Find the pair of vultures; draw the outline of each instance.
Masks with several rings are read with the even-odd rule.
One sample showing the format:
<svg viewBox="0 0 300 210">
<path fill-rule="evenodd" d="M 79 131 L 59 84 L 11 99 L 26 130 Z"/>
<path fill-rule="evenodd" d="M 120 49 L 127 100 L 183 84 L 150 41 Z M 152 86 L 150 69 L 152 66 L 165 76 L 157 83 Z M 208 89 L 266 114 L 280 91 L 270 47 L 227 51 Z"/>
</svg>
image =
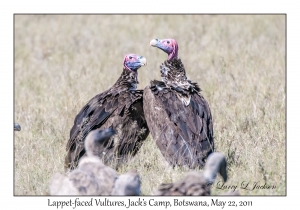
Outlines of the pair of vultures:
<svg viewBox="0 0 300 210">
<path fill-rule="evenodd" d="M 107 141 L 103 141 L 97 148 L 97 156 L 100 157 L 104 164 L 111 164 L 114 160 L 117 165 L 126 161 L 137 153 L 150 132 L 162 154 L 167 161 L 171 166 L 186 166 L 193 170 L 197 167 L 202 168 L 205 164 L 207 157 L 214 151 L 213 134 L 213 125 L 211 112 L 208 103 L 200 93 L 201 90 L 197 84 L 187 79 L 186 72 L 182 61 L 178 57 L 178 43 L 173 39 L 153 39 L 150 43 L 151 46 L 159 48 L 168 54 L 168 59 L 160 65 L 161 81 L 156 80 L 152 81 L 144 90 L 136 90 L 138 82 L 138 70 L 141 66 L 146 65 L 146 58 L 133 54 L 129 54 L 124 57 L 122 74 L 113 86 L 104 92 L 99 94 L 94 97 L 83 107 L 74 120 L 74 124 L 70 132 L 70 138 L 66 146 L 67 154 L 65 160 L 65 167 L 71 171 L 78 166 L 78 161 L 84 156 L 86 156 L 85 140 L 88 134 L 94 130 L 113 129 L 116 133 L 110 137 Z"/>
</svg>

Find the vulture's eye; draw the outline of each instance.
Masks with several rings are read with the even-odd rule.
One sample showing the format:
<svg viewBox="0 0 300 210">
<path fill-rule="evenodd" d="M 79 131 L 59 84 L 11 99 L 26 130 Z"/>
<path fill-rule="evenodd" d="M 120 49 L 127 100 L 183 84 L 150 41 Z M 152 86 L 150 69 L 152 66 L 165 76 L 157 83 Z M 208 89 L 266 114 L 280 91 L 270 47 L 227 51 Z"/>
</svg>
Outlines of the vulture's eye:
<svg viewBox="0 0 300 210">
<path fill-rule="evenodd" d="M 129 56 L 129 59 L 132 59 L 132 56 Z"/>
<path fill-rule="evenodd" d="M 167 41 L 167 44 L 171 43 L 169 42 L 171 41 Z"/>
</svg>

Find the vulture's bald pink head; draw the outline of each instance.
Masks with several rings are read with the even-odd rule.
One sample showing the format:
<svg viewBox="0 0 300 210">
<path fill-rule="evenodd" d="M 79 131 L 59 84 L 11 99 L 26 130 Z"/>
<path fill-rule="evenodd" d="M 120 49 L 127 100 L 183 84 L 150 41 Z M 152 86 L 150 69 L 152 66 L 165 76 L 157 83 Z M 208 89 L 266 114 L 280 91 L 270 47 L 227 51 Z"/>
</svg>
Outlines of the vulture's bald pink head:
<svg viewBox="0 0 300 210">
<path fill-rule="evenodd" d="M 146 59 L 145 57 L 134 54 L 128 54 L 124 56 L 123 64 L 124 68 L 126 68 L 128 70 L 135 71 L 135 72 L 142 66 L 148 64 L 146 63 Z"/>
<path fill-rule="evenodd" d="M 177 58 L 178 56 L 178 45 L 176 41 L 177 40 L 171 39 L 161 39 L 163 40 L 158 39 L 154 39 L 150 41 L 150 45 L 154 47 L 156 47 L 162 50 L 166 53 L 168 54 L 168 60 L 171 60 L 173 58 Z"/>
</svg>

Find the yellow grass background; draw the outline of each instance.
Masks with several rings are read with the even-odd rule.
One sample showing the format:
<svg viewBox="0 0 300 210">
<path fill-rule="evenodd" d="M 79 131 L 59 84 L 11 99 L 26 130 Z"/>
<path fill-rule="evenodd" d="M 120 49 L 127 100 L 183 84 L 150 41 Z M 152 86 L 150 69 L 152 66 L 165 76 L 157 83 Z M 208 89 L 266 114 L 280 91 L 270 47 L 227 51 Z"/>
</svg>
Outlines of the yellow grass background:
<svg viewBox="0 0 300 210">
<path fill-rule="evenodd" d="M 121 73 L 123 56 L 128 53 L 134 53 L 147 57 L 148 66 L 139 69 L 139 89 L 145 88 L 152 79 L 160 79 L 159 66 L 168 56 L 163 52 L 148 45 L 152 38 L 175 38 L 179 45 L 179 56 L 185 65 L 188 78 L 200 85 L 202 93 L 209 103 L 211 108 L 214 122 L 214 131 L 216 150 L 222 152 L 227 156 L 229 179 L 226 185 L 231 186 L 236 185 L 242 195 L 286 195 L 286 132 L 285 36 L 286 24 L 284 15 L 14 15 L 15 44 L 14 55 L 15 63 L 15 121 L 21 124 L 22 132 L 15 132 L 14 145 L 14 195 L 49 195 L 49 179 L 56 172 L 64 172 L 63 165 L 66 152 L 65 147 L 75 116 L 90 98 L 112 86 Z M 183 168 L 171 169 L 167 167 L 150 134 L 141 150 L 135 158 L 119 169 L 118 174 L 133 168 L 141 175 L 143 195 L 151 195 L 160 183 L 175 181 L 183 177 L 188 170 Z M 243 181 L 249 182 L 249 188 L 256 182 L 277 187 L 274 189 L 265 189 L 245 190 L 240 188 Z M 218 177 L 211 193 L 217 195 L 228 191 L 218 187 L 222 180 Z"/>
</svg>

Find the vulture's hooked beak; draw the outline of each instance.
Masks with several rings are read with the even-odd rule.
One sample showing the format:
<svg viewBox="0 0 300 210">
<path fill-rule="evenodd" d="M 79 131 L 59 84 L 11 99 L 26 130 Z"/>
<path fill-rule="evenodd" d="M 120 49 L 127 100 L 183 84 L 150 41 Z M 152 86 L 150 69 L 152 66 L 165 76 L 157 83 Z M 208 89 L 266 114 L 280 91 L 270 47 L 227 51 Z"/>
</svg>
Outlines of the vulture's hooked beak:
<svg viewBox="0 0 300 210">
<path fill-rule="evenodd" d="M 159 40 L 157 39 L 152 39 L 150 42 L 150 46 L 155 47 L 156 47 L 157 44 Z"/>
<path fill-rule="evenodd" d="M 139 59 L 139 61 L 143 67 L 144 66 L 147 65 L 147 61 L 145 57 L 141 56 Z"/>
<path fill-rule="evenodd" d="M 160 49 L 169 55 L 173 50 L 173 48 L 167 45 L 163 44 L 162 40 L 158 39 L 152 39 L 150 42 L 150 46 L 159 48 Z"/>
</svg>

